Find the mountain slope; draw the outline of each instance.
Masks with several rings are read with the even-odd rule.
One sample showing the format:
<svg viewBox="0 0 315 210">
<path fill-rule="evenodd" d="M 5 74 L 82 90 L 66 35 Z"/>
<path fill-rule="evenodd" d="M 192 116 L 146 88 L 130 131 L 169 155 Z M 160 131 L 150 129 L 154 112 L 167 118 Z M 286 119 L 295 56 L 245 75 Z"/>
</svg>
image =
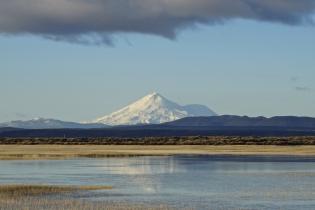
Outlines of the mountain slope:
<svg viewBox="0 0 315 210">
<path fill-rule="evenodd" d="M 129 105 L 111 114 L 97 119 L 92 122 L 97 123 L 101 123 L 109 125 L 124 125 L 147 124 L 157 124 L 172 121 L 183 118 L 191 116 L 212 116 L 217 115 L 207 107 L 202 105 L 192 105 L 182 106 L 175 103 L 167 99 L 161 95 L 157 93 L 152 93 Z"/>
<path fill-rule="evenodd" d="M 69 128 L 82 128 L 80 129 L 89 128 L 102 128 L 107 127 L 103 124 L 84 124 L 72 122 L 68 122 L 52 119 L 36 118 L 31 120 L 25 121 L 17 120 L 19 121 L 12 121 L 4 123 L 0 123 L 0 127 L 10 127 L 14 128 L 33 129 L 50 129 Z"/>
</svg>

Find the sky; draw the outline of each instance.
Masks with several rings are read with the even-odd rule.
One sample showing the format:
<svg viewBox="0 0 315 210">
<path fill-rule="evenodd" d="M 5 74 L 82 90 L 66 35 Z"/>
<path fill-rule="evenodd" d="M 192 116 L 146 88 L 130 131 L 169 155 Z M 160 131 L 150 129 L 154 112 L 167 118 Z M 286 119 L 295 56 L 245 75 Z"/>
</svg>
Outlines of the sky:
<svg viewBox="0 0 315 210">
<path fill-rule="evenodd" d="M 314 16 L 314 0 L 293 1 L 267 0 L 262 3 L 256 0 L 222 0 L 222 4 L 215 0 L 182 0 L 184 4 L 177 0 L 147 0 L 147 5 L 141 0 L 135 0 L 138 4 L 130 6 L 127 15 L 115 15 L 105 12 L 104 8 L 117 9 L 118 14 L 125 14 L 126 1 L 118 1 L 117 5 L 111 0 L 94 0 L 96 5 L 90 5 L 84 0 L 78 0 L 77 10 L 67 9 L 75 1 L 65 0 L 58 0 L 52 9 L 47 10 L 44 4 L 50 5 L 51 0 L 45 0 L 42 7 L 27 7 L 22 5 L 23 0 L 12 0 L 11 3 L 0 2 L 0 122 L 20 119 L 24 120 L 39 117 L 52 118 L 70 121 L 87 121 L 110 113 L 152 92 L 158 92 L 167 98 L 182 104 L 204 104 L 219 114 L 228 114 L 256 116 L 294 115 L 315 117 L 315 26 L 311 20 Z M 102 5 L 106 7 L 96 11 L 100 18 L 92 18 L 84 19 Z M 250 11 L 237 4 L 237 2 L 250 2 Z M 159 6 L 152 2 L 164 2 L 162 14 Z M 30 5 L 39 0 L 28 0 Z M 64 9 L 56 13 L 59 6 Z"/>
</svg>

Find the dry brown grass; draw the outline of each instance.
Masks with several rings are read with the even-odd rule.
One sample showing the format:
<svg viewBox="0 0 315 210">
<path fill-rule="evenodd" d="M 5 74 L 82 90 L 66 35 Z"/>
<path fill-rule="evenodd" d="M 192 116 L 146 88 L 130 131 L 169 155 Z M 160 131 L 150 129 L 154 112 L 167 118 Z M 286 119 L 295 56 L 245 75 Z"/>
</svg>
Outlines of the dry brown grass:
<svg viewBox="0 0 315 210">
<path fill-rule="evenodd" d="M 221 146 L 193 145 L 177 145 L 173 146 L 167 145 L 160 146 L 128 145 L 0 145 L 0 159 L 4 160 L 17 159 L 59 159 L 83 157 L 94 158 L 114 157 L 121 156 L 142 156 L 181 155 L 296 155 L 315 156 L 315 146 L 287 146 L 253 145 L 229 145 Z"/>
</svg>

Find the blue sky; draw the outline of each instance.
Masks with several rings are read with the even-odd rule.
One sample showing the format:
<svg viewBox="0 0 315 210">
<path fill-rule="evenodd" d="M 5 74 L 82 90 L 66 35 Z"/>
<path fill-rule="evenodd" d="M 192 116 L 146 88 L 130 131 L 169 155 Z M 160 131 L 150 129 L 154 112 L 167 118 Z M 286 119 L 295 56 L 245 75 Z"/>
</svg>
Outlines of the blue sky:
<svg viewBox="0 0 315 210">
<path fill-rule="evenodd" d="M 290 115 L 315 116 L 315 27 L 310 25 L 294 26 L 273 23 L 239 20 L 235 20 L 222 25 L 204 26 L 182 31 L 175 41 L 151 35 L 121 33 L 114 36 L 114 46 L 97 46 L 53 41 L 31 35 L 18 35 L 0 36 L 0 121 L 38 117 L 44 117 L 75 121 L 89 120 L 109 113 L 151 92 L 155 91 L 181 104 L 197 103 L 206 105 L 218 113 L 257 116 Z"/>
</svg>

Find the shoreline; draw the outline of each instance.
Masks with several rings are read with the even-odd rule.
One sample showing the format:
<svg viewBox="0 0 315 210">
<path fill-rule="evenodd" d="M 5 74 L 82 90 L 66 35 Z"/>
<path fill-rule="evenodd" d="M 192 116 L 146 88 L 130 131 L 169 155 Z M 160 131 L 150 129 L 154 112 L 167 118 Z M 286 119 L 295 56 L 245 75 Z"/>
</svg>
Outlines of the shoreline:
<svg viewBox="0 0 315 210">
<path fill-rule="evenodd" d="M 243 145 L 206 146 L 204 145 L 180 145 L 170 146 L 166 145 L 154 146 L 150 145 L 146 146 L 142 145 L 0 145 L 0 160 L 23 160 L 58 159 L 89 158 L 125 157 L 146 156 L 164 156 L 187 155 L 214 155 L 247 156 L 300 156 L 315 157 L 315 146 L 289 146 Z"/>
</svg>

